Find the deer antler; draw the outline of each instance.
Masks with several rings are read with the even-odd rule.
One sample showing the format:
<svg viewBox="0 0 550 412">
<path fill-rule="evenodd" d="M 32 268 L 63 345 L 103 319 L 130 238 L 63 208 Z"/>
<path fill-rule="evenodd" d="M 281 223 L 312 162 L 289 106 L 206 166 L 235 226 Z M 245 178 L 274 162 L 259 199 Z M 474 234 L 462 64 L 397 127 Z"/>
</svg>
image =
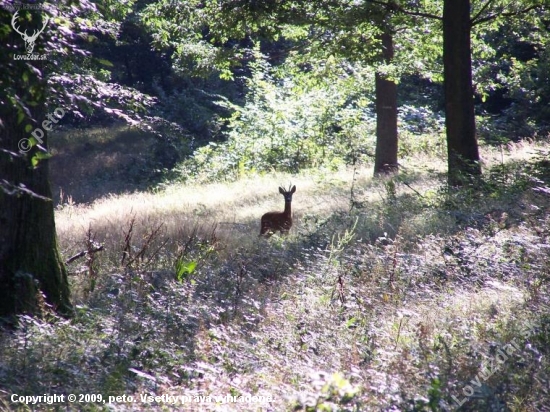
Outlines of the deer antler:
<svg viewBox="0 0 550 412">
<path fill-rule="evenodd" d="M 43 25 L 41 29 L 37 30 L 35 30 L 32 36 L 28 36 L 26 32 L 26 30 L 24 33 L 20 31 L 18 27 L 16 25 L 16 20 L 19 14 L 19 11 L 16 11 L 13 16 L 12 19 L 12 26 L 16 32 L 25 38 L 25 40 L 35 40 L 38 36 L 44 29 L 48 23 L 49 22 L 49 18 L 46 14 L 46 17 L 44 21 L 43 20 Z"/>
<path fill-rule="evenodd" d="M 49 16 L 46 15 L 45 19 L 44 20 L 42 28 L 39 30 L 37 30 L 37 33 L 33 34 L 32 38 L 33 37 L 36 38 L 44 29 L 48 23 L 49 21 Z"/>
<path fill-rule="evenodd" d="M 27 51 L 28 53 L 32 53 L 34 47 L 34 43 L 38 36 L 44 29 L 49 21 L 49 18 L 46 14 L 46 18 L 44 19 L 42 28 L 38 30 L 35 30 L 31 36 L 27 35 L 26 30 L 23 34 L 16 25 L 16 20 L 19 15 L 19 11 L 16 11 L 12 18 L 12 26 L 17 33 L 20 34 L 25 42 Z"/>
<path fill-rule="evenodd" d="M 21 32 L 16 26 L 16 20 L 19 14 L 19 11 L 16 11 L 13 16 L 12 19 L 11 24 L 12 22 L 12 26 L 16 32 L 22 36 L 26 36 L 26 32 L 24 33 Z"/>
</svg>

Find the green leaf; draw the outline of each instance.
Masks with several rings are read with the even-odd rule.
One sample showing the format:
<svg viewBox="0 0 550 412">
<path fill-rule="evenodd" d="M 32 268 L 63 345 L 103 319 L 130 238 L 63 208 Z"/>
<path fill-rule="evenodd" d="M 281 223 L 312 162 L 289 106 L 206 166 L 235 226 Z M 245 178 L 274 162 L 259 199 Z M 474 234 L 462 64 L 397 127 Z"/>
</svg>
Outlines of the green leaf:
<svg viewBox="0 0 550 412">
<path fill-rule="evenodd" d="M 31 159 L 31 163 L 33 167 L 36 167 L 42 159 L 43 160 L 48 159 L 52 157 L 52 154 L 47 152 L 38 152 L 34 154 L 34 155 Z"/>
<path fill-rule="evenodd" d="M 176 279 L 180 282 L 181 282 L 185 279 L 186 279 L 194 272 L 197 265 L 196 261 L 185 262 L 181 258 L 176 261 Z"/>
<path fill-rule="evenodd" d="M 114 67 L 113 63 L 108 60 L 104 59 L 98 59 L 98 62 L 103 65 L 109 67 Z"/>
<path fill-rule="evenodd" d="M 358 322 L 358 319 L 354 317 L 351 317 L 346 323 L 346 327 L 349 328 L 355 327 Z"/>
</svg>

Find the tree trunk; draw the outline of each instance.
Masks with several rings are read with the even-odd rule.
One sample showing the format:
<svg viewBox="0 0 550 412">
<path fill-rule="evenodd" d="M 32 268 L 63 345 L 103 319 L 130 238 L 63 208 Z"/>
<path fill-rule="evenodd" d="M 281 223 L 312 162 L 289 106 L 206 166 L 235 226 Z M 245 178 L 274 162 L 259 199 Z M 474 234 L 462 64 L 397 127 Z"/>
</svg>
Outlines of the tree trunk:
<svg viewBox="0 0 550 412">
<path fill-rule="evenodd" d="M 376 109 L 377 123 L 377 137 L 375 155 L 374 177 L 383 174 L 389 174 L 398 170 L 397 156 L 398 144 L 397 121 L 397 84 L 392 80 L 387 79 L 385 75 L 377 72 L 375 76 Z M 381 35 L 382 45 L 382 55 L 384 62 L 390 63 L 394 55 L 392 35 L 388 29 Z"/>
<path fill-rule="evenodd" d="M 481 174 L 481 168 L 476 134 L 472 80 L 471 53 L 471 45 L 470 0 L 444 0 L 443 27 L 444 47 L 443 51 L 444 69 L 444 83 L 446 122 L 446 129 L 448 152 L 448 183 L 453 186 L 458 186 L 468 181 L 474 176 Z"/>
<path fill-rule="evenodd" d="M 9 323 L 13 323 L 17 314 L 39 314 L 44 308 L 44 301 L 61 314 L 68 315 L 73 311 L 70 303 L 67 273 L 58 251 L 54 218 L 54 212 L 48 175 L 48 160 L 41 160 L 35 169 L 31 163 L 32 157 L 43 150 L 36 145 L 26 154 L 19 151 L 19 142 L 30 137 L 33 132 L 44 142 L 40 145 L 47 149 L 47 128 L 42 123 L 54 110 L 45 106 L 47 86 L 44 76 L 44 62 L 15 60 L 10 52 L 26 55 L 22 38 L 11 31 L 0 38 L 8 51 L 0 58 L 2 90 L 0 97 L 2 104 L 0 111 L 0 214 L 0 318 L 5 318 Z M 44 53 L 41 41 L 42 35 L 37 38 L 34 53 Z M 18 96 L 20 107 L 14 104 L 13 96 Z M 2 10 L 0 14 L 3 21 L 8 11 Z M 31 126 L 30 130 L 25 130 L 27 125 Z M 44 134 L 37 133 L 39 128 Z M 35 66 L 31 71 L 29 65 Z"/>
</svg>

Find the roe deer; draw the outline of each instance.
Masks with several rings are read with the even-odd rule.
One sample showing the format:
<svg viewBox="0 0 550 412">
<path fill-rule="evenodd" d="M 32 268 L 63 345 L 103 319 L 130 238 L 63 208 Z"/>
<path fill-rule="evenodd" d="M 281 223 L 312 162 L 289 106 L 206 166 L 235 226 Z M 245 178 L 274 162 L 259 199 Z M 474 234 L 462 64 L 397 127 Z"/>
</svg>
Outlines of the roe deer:
<svg viewBox="0 0 550 412">
<path fill-rule="evenodd" d="M 262 235 L 271 236 L 274 232 L 279 231 L 283 234 L 287 234 L 292 226 L 291 205 L 293 192 L 294 194 L 296 190 L 296 186 L 292 186 L 288 191 L 279 186 L 279 192 L 284 196 L 285 202 L 285 207 L 283 212 L 269 212 L 263 215 L 261 219 L 261 229 L 260 236 Z"/>
</svg>

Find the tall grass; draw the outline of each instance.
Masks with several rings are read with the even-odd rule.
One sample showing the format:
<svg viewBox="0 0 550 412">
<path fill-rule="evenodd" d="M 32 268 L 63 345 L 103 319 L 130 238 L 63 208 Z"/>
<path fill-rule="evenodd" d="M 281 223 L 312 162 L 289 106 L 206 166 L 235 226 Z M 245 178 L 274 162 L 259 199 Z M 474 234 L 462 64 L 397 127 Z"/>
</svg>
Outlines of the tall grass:
<svg viewBox="0 0 550 412">
<path fill-rule="evenodd" d="M 45 321 L 23 317 L 21 330 L 0 337 L 0 379 L 4 409 L 18 409 L 9 400 L 9 394 L 74 393 L 99 393 L 105 396 L 152 394 L 159 395 L 270 395 L 272 403 L 187 404 L 178 408 L 188 410 L 281 411 L 456 410 L 463 400 L 462 410 L 544 410 L 550 402 L 548 349 L 550 337 L 548 274 L 550 270 L 550 197 L 534 189 L 527 165 L 536 161 L 534 144 L 526 144 L 483 153 L 487 175 L 476 188 L 453 191 L 444 189 L 439 159 L 407 158 L 400 176 L 373 182 L 368 168 L 252 176 L 235 182 L 171 186 L 158 191 L 108 196 L 87 204 L 66 203 L 59 205 L 55 216 L 59 239 L 65 258 L 102 244 L 103 250 L 88 254 L 68 265 L 77 315 L 68 322 L 45 312 Z M 291 181 L 298 187 L 293 199 L 294 227 L 288 237 L 259 238 L 259 216 L 270 210 L 282 210 L 283 200 L 276 188 Z M 162 401 L 147 403 L 131 403 L 131 410 L 163 410 L 173 408 Z M 508 355 L 489 375 L 482 372 L 500 352 Z M 87 403 L 78 406 L 83 410 L 102 410 L 107 405 Z M 123 411 L 129 405 L 119 401 L 109 407 Z M 435 172 L 418 166 L 430 162 Z"/>
</svg>

